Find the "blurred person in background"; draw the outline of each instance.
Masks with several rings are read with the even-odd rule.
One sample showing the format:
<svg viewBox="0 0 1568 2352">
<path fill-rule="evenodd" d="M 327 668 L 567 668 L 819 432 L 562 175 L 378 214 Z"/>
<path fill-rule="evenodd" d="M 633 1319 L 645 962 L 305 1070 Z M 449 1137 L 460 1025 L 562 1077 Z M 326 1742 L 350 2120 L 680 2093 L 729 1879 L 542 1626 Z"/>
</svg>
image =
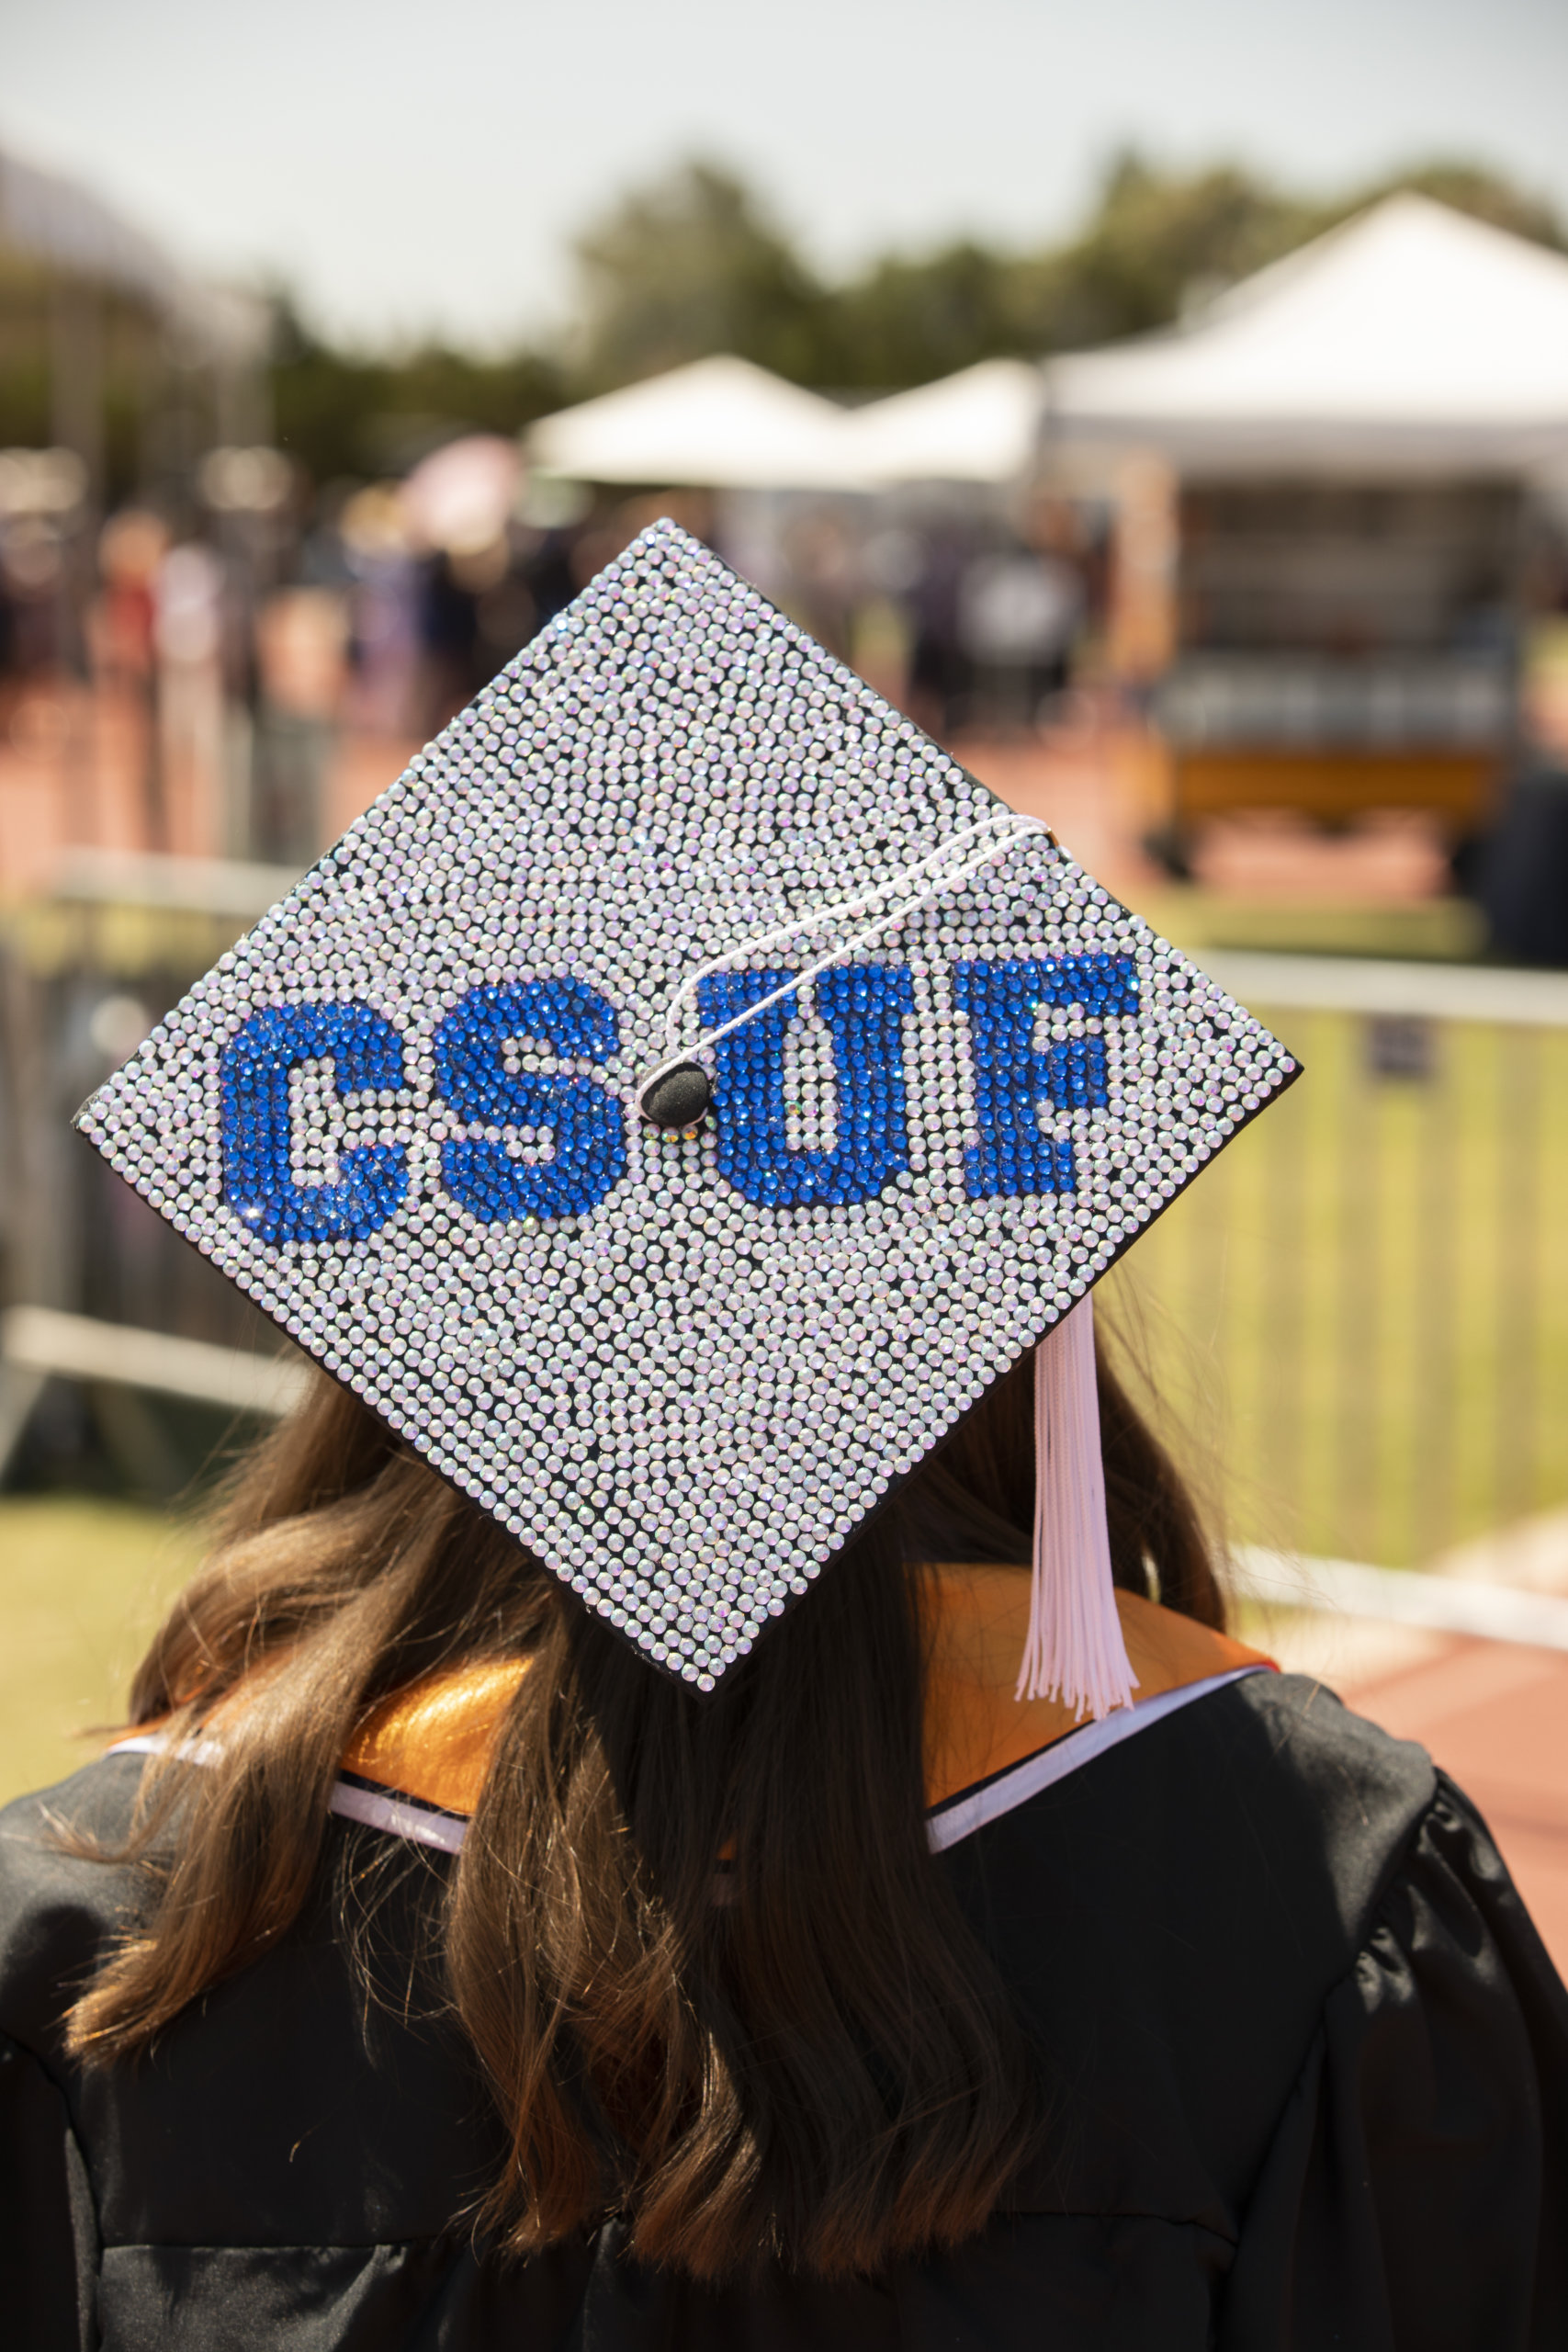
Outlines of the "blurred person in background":
<svg viewBox="0 0 1568 2352">
<path fill-rule="evenodd" d="M 965 568 L 958 590 L 956 618 L 958 643 L 973 666 L 975 704 L 973 720 L 983 731 L 1032 729 L 1068 683 L 1072 652 L 1084 614 L 1083 584 L 1075 564 L 1057 547 L 1042 548 L 1021 538 L 977 556 Z"/>
<path fill-rule="evenodd" d="M 530 551 L 521 534 L 502 529 L 479 548 L 442 550 L 428 560 L 423 575 L 421 612 L 427 668 L 426 709 L 432 734 L 535 635 L 542 621 L 531 578 Z"/>
<path fill-rule="evenodd" d="M 569 604 L 576 591 L 572 562 L 576 514 L 569 522 L 534 521 L 525 517 L 515 534 L 517 569 L 533 607 L 533 633 L 546 626 Z"/>
<path fill-rule="evenodd" d="M 57 680 L 65 666 L 69 649 L 69 624 L 64 611 L 65 554 L 60 526 L 53 516 L 24 513 L 0 516 L 0 594 L 6 615 L 0 629 L 6 650 L 6 666 L 14 684 Z"/>
<path fill-rule="evenodd" d="M 164 840 L 164 825 L 160 734 L 157 720 L 157 580 L 171 540 L 167 526 L 158 514 L 132 506 L 111 516 L 103 526 L 98 553 L 100 589 L 88 615 L 88 637 L 107 762 L 127 779 L 126 809 L 109 821 L 115 831 L 130 815 L 141 838 L 127 845 L 147 846 Z"/>
<path fill-rule="evenodd" d="M 401 487 L 399 509 L 412 545 L 423 550 L 419 615 L 423 658 L 422 733 L 434 736 L 525 640 L 536 624 L 534 601 L 514 563 L 512 532 L 524 480 L 518 446 L 498 435 L 464 435 L 439 447 L 414 468 Z"/>
<path fill-rule="evenodd" d="M 431 738 L 468 701 L 480 680 L 480 634 L 478 610 L 480 593 L 496 577 L 492 563 L 485 560 L 489 550 L 480 550 L 477 560 L 440 548 L 424 557 L 422 566 L 419 612 L 423 687 L 418 732 Z"/>
<path fill-rule="evenodd" d="M 909 663 L 910 710 L 921 725 L 943 741 L 961 730 L 968 717 L 970 668 L 960 643 L 958 611 L 962 580 L 971 552 L 969 531 L 951 521 L 926 528 L 919 535 L 919 567 L 908 591 L 912 618 L 912 642 Z"/>
<path fill-rule="evenodd" d="M 161 515 L 142 509 L 130 507 L 111 516 L 105 525 L 99 541 L 100 592 L 94 617 L 95 666 L 105 684 L 148 690 L 153 671 L 159 568 L 169 547 L 169 531 Z"/>
<path fill-rule="evenodd" d="M 218 554 L 199 540 L 188 539 L 171 546 L 159 561 L 153 579 L 153 645 L 156 657 L 159 791 L 150 814 L 148 848 L 209 856 L 221 854 L 226 845 L 225 571 Z"/>
<path fill-rule="evenodd" d="M 0 555 L 0 703 L 2 703 L 6 688 L 17 664 L 17 638 L 13 592 L 3 559 Z"/>
<path fill-rule="evenodd" d="M 910 613 L 910 599 L 921 582 L 929 558 L 925 543 L 919 533 L 896 526 L 873 532 L 860 548 L 859 568 L 862 594 L 853 616 L 852 640 L 852 666 L 867 683 L 899 708 L 908 708 L 914 634 Z"/>
<path fill-rule="evenodd" d="M 298 868 L 309 865 L 324 848 L 324 786 L 339 725 L 345 684 L 349 620 L 344 595 L 332 588 L 299 586 L 277 591 L 264 603 L 256 618 L 255 650 L 257 686 L 251 789 L 250 854 L 264 862 Z"/>
<path fill-rule="evenodd" d="M 352 724 L 368 733 L 399 739 L 413 733 L 420 640 L 420 575 L 418 560 L 405 526 L 395 484 L 376 484 L 358 491 L 345 502 L 339 522 L 346 565 L 351 577 L 348 657 L 350 674 L 348 713 Z"/>
<path fill-rule="evenodd" d="M 781 552 L 789 591 L 784 603 L 812 635 L 843 661 L 851 657 L 855 610 L 863 588 L 854 534 L 848 518 L 828 503 L 811 503 L 791 517 L 784 529 Z"/>
</svg>

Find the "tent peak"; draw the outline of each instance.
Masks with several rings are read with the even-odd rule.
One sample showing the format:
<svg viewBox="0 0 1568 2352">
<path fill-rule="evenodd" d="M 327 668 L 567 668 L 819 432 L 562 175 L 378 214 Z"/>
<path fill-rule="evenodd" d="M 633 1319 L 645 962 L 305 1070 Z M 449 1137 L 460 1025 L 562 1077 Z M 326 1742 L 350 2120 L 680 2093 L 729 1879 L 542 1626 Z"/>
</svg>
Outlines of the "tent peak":
<svg viewBox="0 0 1568 2352">
<path fill-rule="evenodd" d="M 1539 277 L 1542 282 L 1568 285 L 1568 256 L 1416 190 L 1395 190 L 1217 294 L 1181 322 L 1175 334 L 1185 338 L 1273 300 L 1295 285 L 1325 270 L 1342 271 L 1348 264 L 1382 268 L 1436 259 L 1489 272 L 1505 269 Z"/>
<path fill-rule="evenodd" d="M 1054 429 L 1072 438 L 1136 440 L 1166 450 L 1189 470 L 1276 470 L 1280 468 L 1529 471 L 1568 448 L 1568 257 L 1409 191 L 1388 198 L 1222 295 L 1181 329 L 1049 363 Z"/>
</svg>

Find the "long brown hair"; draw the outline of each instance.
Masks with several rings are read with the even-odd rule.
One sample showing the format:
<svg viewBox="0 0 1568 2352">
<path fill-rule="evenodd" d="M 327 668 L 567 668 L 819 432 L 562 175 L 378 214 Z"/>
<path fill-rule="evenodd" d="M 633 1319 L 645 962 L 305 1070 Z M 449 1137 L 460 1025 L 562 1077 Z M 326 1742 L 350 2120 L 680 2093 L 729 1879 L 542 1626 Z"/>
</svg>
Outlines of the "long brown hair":
<svg viewBox="0 0 1568 2352">
<path fill-rule="evenodd" d="M 488 2077 L 510 2144 L 480 2220 L 502 2245 L 525 2254 L 619 2213 L 638 2257 L 714 2279 L 771 2256 L 830 2278 L 964 2238 L 983 2225 L 1042 2133 L 1046 2099 L 1003 1984 L 961 1914 L 922 1826 L 922 1561 L 1025 1561 L 1034 1498 L 1031 1371 L 1025 1359 L 714 1695 L 705 1700 L 652 1672 L 477 1508 L 457 1494 L 332 1382 L 244 1462 L 228 1497 L 212 1559 L 161 1629 L 132 1686 L 133 1720 L 164 1724 L 171 1748 L 150 1770 L 127 1859 L 157 1882 L 147 1927 L 115 1951 L 70 2015 L 72 2048 L 91 2064 L 133 2057 L 207 1987 L 262 1955 L 296 1922 L 321 1867 L 329 1793 L 355 1729 L 381 1700 L 431 1669 L 499 1657 L 528 1656 L 438 1926 L 452 2002 Z M 1099 1384 L 1113 1560 L 1118 1581 L 1215 1625 L 1224 1610 L 1196 1514 L 1169 1459 L 1103 1363 Z M 194 1771 L 172 1752 L 221 1714 L 213 1760 Z"/>
</svg>

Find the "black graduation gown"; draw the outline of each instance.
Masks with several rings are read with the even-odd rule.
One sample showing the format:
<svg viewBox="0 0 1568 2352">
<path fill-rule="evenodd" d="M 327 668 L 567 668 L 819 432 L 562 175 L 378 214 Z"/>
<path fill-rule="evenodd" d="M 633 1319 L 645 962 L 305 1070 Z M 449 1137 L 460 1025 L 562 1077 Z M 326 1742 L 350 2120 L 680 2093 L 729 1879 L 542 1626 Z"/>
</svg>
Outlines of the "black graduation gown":
<svg viewBox="0 0 1568 2352">
<path fill-rule="evenodd" d="M 484 2093 L 415 1958 L 439 1858 L 334 1819 L 333 1851 L 391 1865 L 371 1937 L 383 1998 L 367 2003 L 338 1938 L 330 1892 L 276 1951 L 200 2002 L 140 2065 L 86 2076 L 60 2050 L 61 2003 L 136 1900 L 124 1874 L 58 1852 L 51 1816 L 115 1838 L 126 1823 L 141 1761 L 111 1757 L 0 1815 L 0 2292 L 4 2345 L 30 2352 L 471 2352 L 502 2345 L 539 2352 L 1561 2352 L 1568 2343 L 1568 1999 L 1476 1813 L 1416 1747 L 1391 1740 L 1307 1680 L 1261 1674 L 1215 1690 L 978 1829 L 941 1857 L 1035 2032 L 1055 2105 L 1050 2153 L 985 2233 L 958 2251 L 841 2290 L 775 2278 L 754 2291 L 704 2292 L 632 2265 L 615 2228 L 522 2267 L 487 2259 L 451 2216 L 485 2179 L 498 2143 Z"/>
</svg>

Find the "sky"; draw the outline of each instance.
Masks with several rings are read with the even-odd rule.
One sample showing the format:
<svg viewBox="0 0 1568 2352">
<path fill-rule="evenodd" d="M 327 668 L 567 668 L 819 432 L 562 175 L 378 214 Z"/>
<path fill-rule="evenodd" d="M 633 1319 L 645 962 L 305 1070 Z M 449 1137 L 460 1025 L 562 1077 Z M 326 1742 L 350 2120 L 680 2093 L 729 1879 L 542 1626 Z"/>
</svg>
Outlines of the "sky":
<svg viewBox="0 0 1568 2352">
<path fill-rule="evenodd" d="M 627 186 L 697 153 L 738 167 L 822 269 L 836 273 L 890 245 L 915 251 L 962 232 L 1023 245 L 1067 233 L 1087 206 L 1109 153 L 1130 141 L 1176 164 L 1236 158 L 1310 192 L 1331 191 L 1413 159 L 1461 154 L 1507 171 L 1568 209 L 1568 6 L 1563 0 L 285 0 L 230 7 L 207 0 L 0 0 L 0 147 L 84 179 L 191 266 L 210 274 L 291 284 L 320 327 L 351 341 L 387 342 L 431 332 L 492 347 L 549 333 L 567 314 L 570 235 Z"/>
</svg>

